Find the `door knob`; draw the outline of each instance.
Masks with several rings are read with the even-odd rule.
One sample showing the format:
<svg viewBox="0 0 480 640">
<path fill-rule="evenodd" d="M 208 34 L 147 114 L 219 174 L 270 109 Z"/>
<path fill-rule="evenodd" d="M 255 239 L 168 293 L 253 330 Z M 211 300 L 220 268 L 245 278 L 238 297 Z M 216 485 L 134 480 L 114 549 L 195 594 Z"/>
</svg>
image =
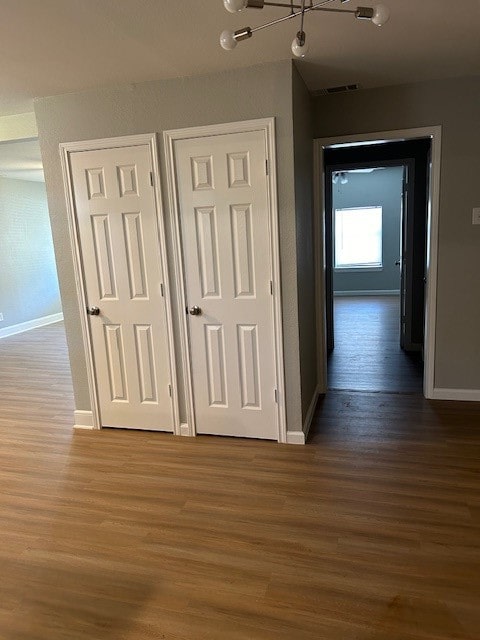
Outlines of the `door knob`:
<svg viewBox="0 0 480 640">
<path fill-rule="evenodd" d="M 200 307 L 196 305 L 193 306 L 188 309 L 189 313 L 189 314 L 194 316 L 201 315 L 202 311 Z"/>
<path fill-rule="evenodd" d="M 87 307 L 87 314 L 94 316 L 96 316 L 100 314 L 100 310 L 98 307 L 94 306 L 90 307 Z"/>
<path fill-rule="evenodd" d="M 399 260 L 395 261 L 395 266 L 400 266 L 401 262 L 402 261 Z"/>
</svg>

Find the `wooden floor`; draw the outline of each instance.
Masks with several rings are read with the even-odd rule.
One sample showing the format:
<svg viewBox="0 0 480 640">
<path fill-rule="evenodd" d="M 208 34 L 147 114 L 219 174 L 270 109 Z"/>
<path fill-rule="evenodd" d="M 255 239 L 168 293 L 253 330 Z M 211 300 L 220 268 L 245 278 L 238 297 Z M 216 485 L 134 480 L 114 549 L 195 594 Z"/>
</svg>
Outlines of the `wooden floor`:
<svg viewBox="0 0 480 640">
<path fill-rule="evenodd" d="M 417 395 L 333 392 L 318 406 L 309 444 L 304 447 L 215 437 L 177 438 L 169 435 L 126 431 L 72 432 L 72 397 L 62 325 L 54 325 L 0 341 L 0 640 L 479 640 L 480 628 L 480 405 L 430 402 Z"/>
<path fill-rule="evenodd" d="M 360 297 L 335 297 L 334 302 L 334 325 L 335 347 L 329 357 L 328 366 L 328 387 L 334 389 L 399 392 L 402 393 L 421 393 L 423 385 L 423 364 L 420 353 L 406 353 L 400 347 L 400 313 L 398 296 L 362 296 Z"/>
</svg>

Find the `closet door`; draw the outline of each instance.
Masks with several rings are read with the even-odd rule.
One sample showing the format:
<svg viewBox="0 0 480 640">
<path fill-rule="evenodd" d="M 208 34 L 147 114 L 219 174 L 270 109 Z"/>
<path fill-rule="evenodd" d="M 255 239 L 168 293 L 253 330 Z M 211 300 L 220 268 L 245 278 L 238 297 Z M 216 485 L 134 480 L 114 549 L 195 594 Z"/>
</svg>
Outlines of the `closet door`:
<svg viewBox="0 0 480 640">
<path fill-rule="evenodd" d="M 278 439 L 278 425 L 276 395 L 276 363 L 273 306 L 271 236 L 269 217 L 265 138 L 262 130 L 242 133 L 208 136 L 177 141 L 174 148 L 176 177 L 182 238 L 195 421 L 197 433 L 273 439 Z"/>
<path fill-rule="evenodd" d="M 173 416 L 167 320 L 160 238 L 154 189 L 152 185 L 152 163 L 150 146 L 143 145 L 73 152 L 69 154 L 77 232 L 87 305 L 88 322 L 92 348 L 92 360 L 101 422 L 101 426 L 169 431 L 173 431 Z"/>
</svg>

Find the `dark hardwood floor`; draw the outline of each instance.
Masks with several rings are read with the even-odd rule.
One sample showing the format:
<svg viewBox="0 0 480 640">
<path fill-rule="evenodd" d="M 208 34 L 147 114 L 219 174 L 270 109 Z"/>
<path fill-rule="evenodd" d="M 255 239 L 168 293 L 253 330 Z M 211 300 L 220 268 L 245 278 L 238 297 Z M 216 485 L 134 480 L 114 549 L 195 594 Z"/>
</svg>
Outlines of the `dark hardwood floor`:
<svg viewBox="0 0 480 640">
<path fill-rule="evenodd" d="M 400 323 L 399 296 L 360 296 L 358 297 L 335 297 L 334 302 L 334 325 L 335 347 L 328 358 L 328 388 L 334 389 L 397 392 L 402 393 L 421 393 L 423 385 L 423 363 L 420 353 L 405 353 L 400 347 Z"/>
<path fill-rule="evenodd" d="M 73 400 L 63 326 L 52 325 L 0 341 L 0 640 L 479 640 L 480 623 L 480 404 L 425 401 L 420 394 L 394 394 L 333 391 L 319 403 L 308 443 L 305 447 L 219 437 L 176 438 L 168 434 L 114 430 L 72 432 Z"/>
</svg>

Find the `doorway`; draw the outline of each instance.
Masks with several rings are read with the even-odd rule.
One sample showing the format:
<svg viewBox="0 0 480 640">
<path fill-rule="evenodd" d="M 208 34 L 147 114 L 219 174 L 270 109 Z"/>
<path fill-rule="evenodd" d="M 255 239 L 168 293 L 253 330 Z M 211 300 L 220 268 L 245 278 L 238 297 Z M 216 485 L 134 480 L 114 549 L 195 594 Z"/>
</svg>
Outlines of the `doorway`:
<svg viewBox="0 0 480 640">
<path fill-rule="evenodd" d="M 328 303 L 330 309 L 328 331 L 328 387 L 334 389 L 405 392 L 421 392 L 423 364 L 422 357 L 424 313 L 424 272 L 427 175 L 430 140 L 412 143 L 394 143 L 370 146 L 362 151 L 359 147 L 325 151 L 327 222 L 326 244 L 332 261 L 327 270 L 331 294 Z M 385 160 L 389 156 L 412 155 L 398 160 Z M 368 158 L 383 160 L 377 164 Z"/>
<path fill-rule="evenodd" d="M 424 355 L 423 392 L 426 397 L 432 397 L 433 383 L 436 278 L 436 260 L 440 129 L 434 128 L 347 137 L 315 141 L 316 175 L 324 178 L 316 181 L 317 297 L 320 309 L 317 320 L 319 357 L 318 368 L 320 387 L 325 394 L 329 385 L 327 363 L 328 354 L 335 353 L 334 299 L 337 300 L 338 322 L 347 317 L 347 324 L 360 331 L 360 324 L 354 319 L 371 317 L 367 325 L 373 327 L 372 315 L 385 320 L 395 336 L 396 356 L 401 357 L 413 351 L 410 383 L 417 377 L 417 390 L 421 389 L 421 362 Z M 334 187 L 339 184 L 358 181 L 361 175 L 382 174 L 395 173 L 403 179 L 398 184 L 398 205 L 402 222 L 396 232 L 399 237 L 395 256 L 385 254 L 386 242 L 384 237 L 379 255 L 369 257 L 371 261 L 361 277 L 370 276 L 370 284 L 359 285 L 360 269 L 355 272 L 356 284 L 351 285 L 354 269 L 341 272 L 342 264 L 337 260 L 335 275 L 334 224 L 346 225 L 353 220 L 352 211 L 342 211 L 342 206 L 333 207 Z M 355 211 L 357 217 L 363 215 L 362 230 L 367 219 L 373 224 L 376 215 L 377 224 L 386 218 L 370 198 L 365 211 Z M 372 390 L 383 381 L 378 390 L 401 390 L 406 387 L 400 383 L 397 389 L 392 389 L 393 375 L 387 389 L 385 373 L 377 371 L 377 382 L 370 380 Z M 392 332 L 389 337 L 377 335 L 376 352 L 371 355 L 381 365 L 386 359 L 378 361 L 378 351 L 383 339 L 392 342 Z M 334 275 L 345 280 L 334 298 Z M 385 278 L 393 269 L 397 269 L 396 284 Z M 357 205 L 349 202 L 350 208 L 365 209 L 365 200 Z M 366 355 L 357 334 L 354 344 Z M 396 300 L 386 300 L 387 296 L 397 295 Z M 357 248 L 366 242 L 352 242 Z M 369 384 L 367 379 L 361 386 L 365 390 Z M 355 300 L 347 300 L 353 290 Z M 329 360 L 335 362 L 338 352 Z M 392 369 L 399 365 L 390 361 Z M 366 375 L 367 369 L 363 366 L 362 375 Z M 356 388 L 350 383 L 347 388 Z M 350 281 L 350 289 L 345 284 Z"/>
</svg>

